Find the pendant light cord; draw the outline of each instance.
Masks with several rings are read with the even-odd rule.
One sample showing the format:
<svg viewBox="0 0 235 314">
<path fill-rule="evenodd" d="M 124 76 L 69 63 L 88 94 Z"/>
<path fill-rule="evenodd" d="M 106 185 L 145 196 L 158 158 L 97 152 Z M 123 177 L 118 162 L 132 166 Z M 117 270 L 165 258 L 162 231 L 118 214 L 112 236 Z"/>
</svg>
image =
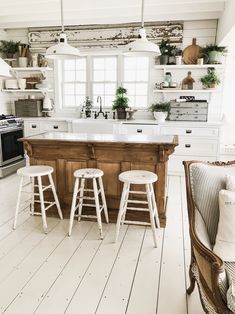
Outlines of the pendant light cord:
<svg viewBox="0 0 235 314">
<path fill-rule="evenodd" d="M 62 33 L 64 33 L 64 25 L 63 10 L 63 0 L 59 1 L 61 2 L 61 21 Z"/>
<path fill-rule="evenodd" d="M 144 28 L 144 0 L 142 0 L 141 16 L 141 27 Z"/>
</svg>

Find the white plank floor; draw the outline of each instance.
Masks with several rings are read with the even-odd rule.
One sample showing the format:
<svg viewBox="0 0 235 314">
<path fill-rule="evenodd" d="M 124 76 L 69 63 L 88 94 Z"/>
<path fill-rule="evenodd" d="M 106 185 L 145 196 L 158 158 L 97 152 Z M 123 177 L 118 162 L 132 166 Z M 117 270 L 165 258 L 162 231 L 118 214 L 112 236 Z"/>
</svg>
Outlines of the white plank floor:
<svg viewBox="0 0 235 314">
<path fill-rule="evenodd" d="M 167 213 L 167 229 L 157 229 L 158 241 L 158 248 L 153 248 L 151 229 L 139 226 L 122 226 L 119 242 L 114 245 L 115 224 L 103 225 L 105 235 L 103 241 L 99 240 L 96 223 L 83 221 L 75 224 L 71 237 L 67 237 L 68 227 L 68 220 L 61 221 L 55 218 L 48 218 L 48 225 L 49 231 L 46 236 L 42 231 L 41 217 L 30 217 L 26 209 L 20 213 L 18 225 L 15 231 L 11 229 L 17 195 L 19 180 L 16 174 L 0 180 L 0 313 L 23 314 L 33 313 L 48 314 L 71 313 L 91 314 L 95 313 L 104 314 L 155 314 L 202 314 L 203 310 L 200 304 L 197 288 L 191 296 L 187 298 L 185 290 L 188 285 L 188 270 L 190 259 L 190 244 L 188 234 L 188 228 L 184 179 L 180 177 L 169 177 Z"/>
</svg>

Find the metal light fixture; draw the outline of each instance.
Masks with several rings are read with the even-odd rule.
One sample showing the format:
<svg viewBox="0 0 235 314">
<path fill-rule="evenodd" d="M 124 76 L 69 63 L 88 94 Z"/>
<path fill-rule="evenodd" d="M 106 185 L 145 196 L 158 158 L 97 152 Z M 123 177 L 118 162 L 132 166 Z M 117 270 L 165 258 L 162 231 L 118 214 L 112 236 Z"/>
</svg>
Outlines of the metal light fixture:
<svg viewBox="0 0 235 314">
<path fill-rule="evenodd" d="M 144 0 L 142 0 L 141 19 L 141 27 L 139 31 L 139 34 L 138 39 L 126 45 L 123 54 L 132 56 L 135 55 L 142 55 L 153 54 L 157 56 L 161 55 L 161 53 L 158 45 L 151 42 L 146 38 L 146 31 L 144 27 L 144 17 L 143 19 L 144 13 Z"/>
<path fill-rule="evenodd" d="M 77 48 L 73 47 L 67 43 L 67 39 L 66 35 L 64 31 L 63 9 L 63 0 L 61 0 L 61 24 L 62 30 L 60 34 L 59 43 L 50 47 L 46 50 L 46 54 L 45 57 L 49 59 L 58 60 L 74 59 L 80 57 L 80 52 Z"/>
<path fill-rule="evenodd" d="M 10 71 L 11 67 L 1 58 L 0 59 L 0 77 L 11 77 Z"/>
</svg>

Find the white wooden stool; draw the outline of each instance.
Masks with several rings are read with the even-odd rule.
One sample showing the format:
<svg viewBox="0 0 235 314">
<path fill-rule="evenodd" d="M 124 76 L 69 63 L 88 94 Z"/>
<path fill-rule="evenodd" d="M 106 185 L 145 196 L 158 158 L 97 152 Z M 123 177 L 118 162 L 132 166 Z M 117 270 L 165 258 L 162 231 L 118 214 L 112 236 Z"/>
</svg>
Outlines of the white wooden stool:
<svg viewBox="0 0 235 314">
<path fill-rule="evenodd" d="M 107 223 L 109 222 L 106 201 L 105 196 L 102 179 L 103 174 L 104 174 L 102 170 L 97 169 L 93 168 L 86 168 L 80 169 L 75 171 L 74 174 L 75 178 L 75 182 L 72 203 L 70 216 L 69 237 L 71 234 L 74 220 L 74 216 L 78 216 L 78 221 L 80 221 L 82 217 L 87 218 L 97 218 L 98 226 L 101 240 L 103 237 L 102 226 L 101 213 L 104 209 L 105 218 Z M 96 207 L 96 215 L 82 215 L 82 206 L 92 207 Z M 93 188 L 91 189 L 85 188 L 85 180 L 91 179 Z M 93 197 L 84 195 L 84 192 L 91 192 L 95 195 Z M 83 203 L 83 200 L 93 200 L 95 204 L 89 203 Z M 102 204 L 100 205 L 99 194 L 101 197 Z M 74 214 L 78 208 L 78 214 Z"/>
<path fill-rule="evenodd" d="M 43 226 L 44 232 L 47 233 L 46 210 L 55 205 L 56 205 L 60 219 L 64 219 L 63 218 L 58 198 L 56 192 L 54 184 L 51 173 L 53 172 L 53 168 L 49 166 L 29 166 L 18 169 L 17 174 L 21 177 L 19 190 L 17 203 L 16 208 L 14 221 L 13 225 L 13 229 L 17 228 L 16 227 L 18 214 L 20 209 L 20 205 L 21 197 L 22 192 L 31 194 L 30 203 L 30 212 L 32 215 L 36 214 L 42 216 Z M 43 192 L 48 189 L 51 189 L 53 193 L 54 198 L 54 202 L 48 201 L 44 201 Z M 41 213 L 34 212 L 34 203 L 40 203 L 41 207 Z M 42 176 L 48 176 L 49 182 L 50 184 L 46 186 L 42 185 Z M 29 192 L 24 190 L 22 189 L 31 184 L 31 191 Z M 29 183 L 24 184 L 24 178 L 30 179 Z M 35 187 L 39 188 L 38 189 L 38 193 L 35 193 Z M 35 184 L 35 179 L 37 177 L 38 185 Z M 35 196 L 39 196 L 39 199 L 35 199 Z M 44 207 L 46 203 L 47 207 Z"/>
<path fill-rule="evenodd" d="M 120 206 L 117 220 L 116 229 L 116 234 L 115 243 L 118 239 L 120 227 L 120 224 L 125 224 L 123 223 L 132 224 L 151 225 L 153 235 L 154 245 L 156 248 L 157 246 L 156 230 L 155 223 L 157 227 L 161 227 L 160 226 L 154 192 L 152 184 L 158 180 L 157 175 L 153 173 L 148 171 L 137 170 L 128 171 L 124 172 L 119 175 L 119 180 L 124 182 L 123 189 L 121 197 Z M 126 212 L 127 210 L 144 211 L 148 211 L 150 216 L 150 223 L 135 221 L 131 221 L 125 220 Z M 129 199 L 129 194 L 138 194 L 136 195 L 145 194 L 147 197 L 147 201 L 139 200 Z M 145 185 L 145 191 L 130 191 L 130 184 Z M 148 208 L 128 206 L 128 203 L 137 204 L 144 204 L 148 205 Z"/>
</svg>

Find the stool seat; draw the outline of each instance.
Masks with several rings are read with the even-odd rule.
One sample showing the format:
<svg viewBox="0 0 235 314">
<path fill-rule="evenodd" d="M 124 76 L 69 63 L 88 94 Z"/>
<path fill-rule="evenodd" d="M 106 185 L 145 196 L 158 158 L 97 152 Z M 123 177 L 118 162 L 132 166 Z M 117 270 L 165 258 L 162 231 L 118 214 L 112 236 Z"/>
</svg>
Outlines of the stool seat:
<svg viewBox="0 0 235 314">
<path fill-rule="evenodd" d="M 80 178 L 88 178 L 86 179 L 97 178 L 102 177 L 104 173 L 103 172 L 102 170 L 94 168 L 84 168 L 86 169 L 81 169 L 77 170 L 74 172 L 74 176 Z"/>
<path fill-rule="evenodd" d="M 19 176 L 32 177 L 42 176 L 50 174 L 53 172 L 53 168 L 49 166 L 40 166 L 34 165 L 36 166 L 29 166 L 21 168 L 17 170 L 17 173 Z"/>
<path fill-rule="evenodd" d="M 126 183 L 135 184 L 150 184 L 155 182 L 158 180 L 158 176 L 156 174 L 149 171 L 141 170 L 130 170 L 132 171 L 128 171 L 122 172 L 119 176 L 119 180 Z"/>
</svg>

